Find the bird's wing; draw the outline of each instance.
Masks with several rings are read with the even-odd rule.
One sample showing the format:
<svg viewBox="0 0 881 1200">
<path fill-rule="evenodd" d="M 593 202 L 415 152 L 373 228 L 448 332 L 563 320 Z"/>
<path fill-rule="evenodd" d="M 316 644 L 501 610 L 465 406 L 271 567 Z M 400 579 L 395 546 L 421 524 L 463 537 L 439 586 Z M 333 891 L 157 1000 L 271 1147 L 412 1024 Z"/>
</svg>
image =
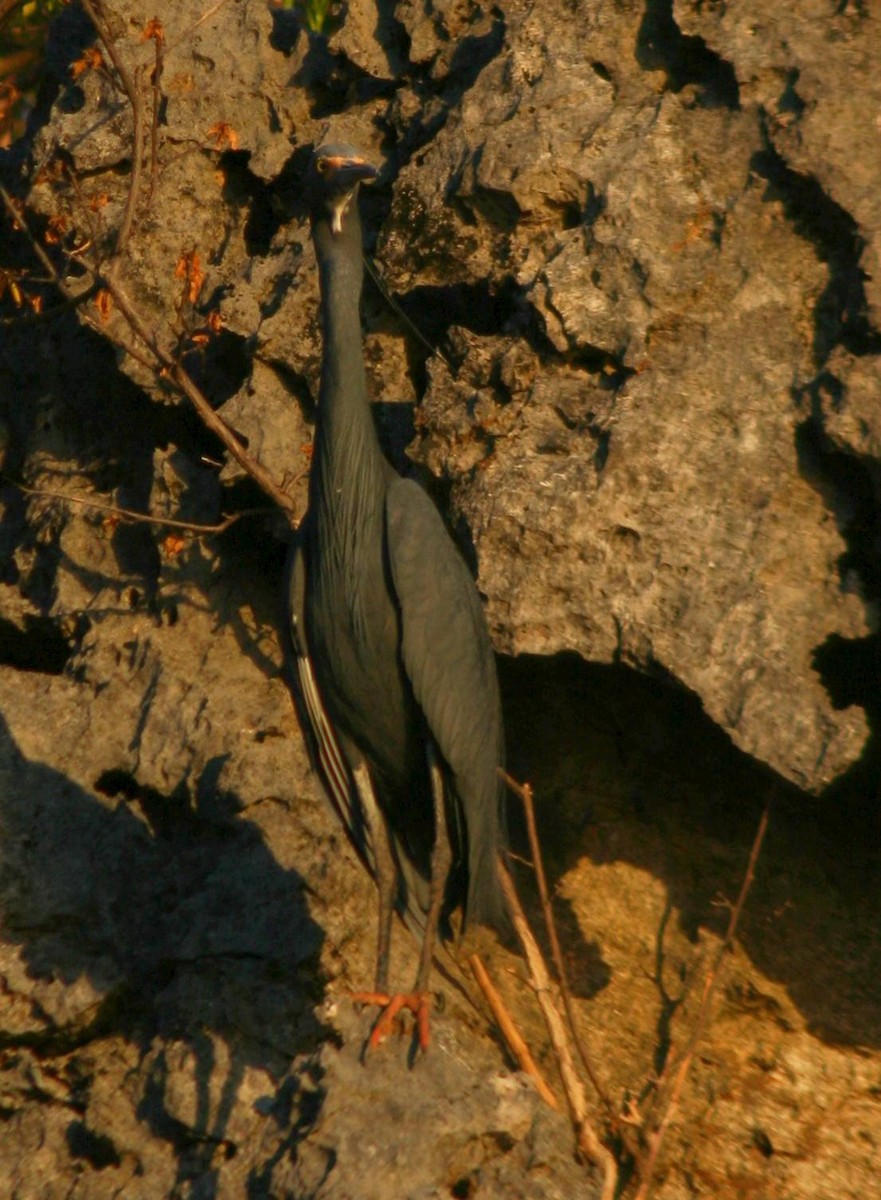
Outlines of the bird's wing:
<svg viewBox="0 0 881 1200">
<path fill-rule="evenodd" d="M 497 900 L 494 859 L 500 844 L 499 787 L 498 770 L 504 758 L 501 716 L 494 658 L 476 585 L 431 500 L 413 480 L 397 479 L 388 488 L 386 504 L 388 556 L 393 585 L 401 612 L 403 665 L 434 741 L 451 773 L 467 829 L 469 874 L 469 913 L 479 920 L 490 919 Z"/>
<path fill-rule="evenodd" d="M 370 872 L 375 874 L 375 860 L 369 832 L 347 755 L 324 707 L 308 648 L 305 623 L 306 552 L 301 538 L 294 544 L 289 562 L 289 578 L 288 603 L 293 662 L 290 674 L 301 726 L 306 733 L 310 757 L 318 772 L 329 800 L 346 830 L 351 842 Z"/>
</svg>

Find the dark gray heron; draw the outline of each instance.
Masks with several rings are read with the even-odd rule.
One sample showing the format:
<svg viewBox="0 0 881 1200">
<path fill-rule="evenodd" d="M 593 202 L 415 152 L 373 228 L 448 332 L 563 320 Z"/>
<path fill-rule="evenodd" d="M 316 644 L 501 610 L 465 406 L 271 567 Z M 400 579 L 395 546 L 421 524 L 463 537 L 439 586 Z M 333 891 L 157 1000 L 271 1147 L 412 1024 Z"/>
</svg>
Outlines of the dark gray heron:
<svg viewBox="0 0 881 1200">
<path fill-rule="evenodd" d="M 448 929 L 448 916 L 461 905 L 464 920 L 499 926 L 506 920 L 495 864 L 504 841 L 499 767 L 503 764 L 503 731 L 495 665 L 480 599 L 473 580 L 432 501 L 416 482 L 400 477 L 381 452 L 366 385 L 359 306 L 363 274 L 361 229 L 357 198 L 360 182 L 374 180 L 378 171 L 350 145 L 324 145 L 313 154 L 307 185 L 322 300 L 323 358 L 309 485 L 309 504 L 292 557 L 289 598 L 297 690 L 304 727 L 325 789 L 358 853 L 378 883 L 379 914 L 375 991 L 357 998 L 383 1007 L 368 1044 L 375 1047 L 386 1035 L 404 1006 L 416 1014 L 419 1046 L 427 1047 L 430 967 L 438 928 Z M 414 991 L 388 994 L 391 921 L 395 908 L 423 939 Z"/>
</svg>

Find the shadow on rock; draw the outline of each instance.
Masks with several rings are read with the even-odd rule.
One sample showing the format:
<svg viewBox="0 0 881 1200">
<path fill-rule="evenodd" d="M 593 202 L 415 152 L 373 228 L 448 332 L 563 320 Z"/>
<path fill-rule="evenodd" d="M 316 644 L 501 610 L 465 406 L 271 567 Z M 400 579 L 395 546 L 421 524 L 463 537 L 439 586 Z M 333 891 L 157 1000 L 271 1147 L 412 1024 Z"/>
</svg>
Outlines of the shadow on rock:
<svg viewBox="0 0 881 1200">
<path fill-rule="evenodd" d="M 768 977 L 784 984 L 815 1035 L 835 1044 L 881 1045 L 881 1011 L 877 990 L 881 948 L 873 890 L 877 882 L 878 852 L 858 818 L 865 799 L 859 791 L 836 797 L 834 807 L 788 787 L 735 746 L 704 714 L 696 697 L 623 668 L 587 666 L 571 655 L 549 660 L 502 660 L 500 666 L 512 773 L 534 784 L 540 833 L 553 886 L 585 856 L 595 865 L 629 864 L 662 882 L 684 935 L 695 943 L 702 928 L 721 935 L 741 883 L 762 808 L 772 801 L 770 828 L 738 935 L 754 964 Z M 612 927 L 627 914 L 604 913 L 603 906 L 628 906 L 629 898 L 591 895 L 588 906 L 600 930 Z M 658 964 L 666 954 L 664 935 L 642 965 L 646 974 L 660 980 Z M 563 922 L 562 929 L 574 961 L 584 954 L 585 942 Z M 592 967 L 593 993 L 604 980 Z M 601 939 L 589 958 L 605 952 Z M 647 916 L 633 913 L 635 928 Z M 515 842 L 520 841 L 513 802 Z"/>
<path fill-rule="evenodd" d="M 288 1156 L 321 1107 L 320 1080 L 304 1066 L 304 1083 L 289 1074 L 291 1059 L 314 1049 L 327 1033 L 312 1014 L 321 992 L 316 963 L 324 935 L 306 910 L 301 876 L 278 865 L 255 824 L 239 815 L 237 797 L 195 788 L 196 801 L 122 788 L 121 780 L 103 779 L 106 803 L 53 769 L 24 757 L 0 717 L 0 823 L 3 853 L 0 881 L 3 917 L 0 1013 L 5 1136 L 17 1137 L 15 1091 L 33 1099 L 27 1080 L 47 1056 L 64 1056 L 56 1078 L 62 1104 L 46 1102 L 39 1112 L 49 1141 L 52 1122 L 84 1169 L 114 1173 L 114 1186 L 125 1186 L 124 1176 L 148 1176 L 153 1195 L 176 1195 L 185 1184 L 201 1197 L 214 1197 L 221 1166 L 239 1159 L 252 1197 L 271 1195 L 273 1165 Z M 21 1177 L 22 1195 L 37 1184 Z"/>
</svg>

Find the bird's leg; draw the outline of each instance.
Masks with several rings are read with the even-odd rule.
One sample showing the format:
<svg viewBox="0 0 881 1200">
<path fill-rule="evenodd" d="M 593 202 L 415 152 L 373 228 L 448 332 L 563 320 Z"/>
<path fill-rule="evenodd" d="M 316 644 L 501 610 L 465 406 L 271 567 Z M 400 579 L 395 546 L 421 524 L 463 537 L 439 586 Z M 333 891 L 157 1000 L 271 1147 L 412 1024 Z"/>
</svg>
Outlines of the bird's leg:
<svg viewBox="0 0 881 1200">
<path fill-rule="evenodd" d="M 367 767 L 362 761 L 354 770 L 353 774 L 374 851 L 374 864 L 379 900 L 377 951 L 375 981 L 375 992 L 381 994 L 387 992 L 394 901 L 397 884 L 397 873 L 391 850 L 386 824 L 380 811 Z"/>
<path fill-rule="evenodd" d="M 429 1024 L 430 998 L 428 986 L 437 931 L 445 893 L 446 884 L 452 860 L 452 852 L 446 822 L 443 777 L 432 746 L 427 751 L 432 792 L 435 827 L 435 836 L 430 863 L 430 879 L 429 902 L 415 987 L 411 993 L 402 993 L 377 999 L 377 1003 L 385 1002 L 385 1007 L 374 1027 L 369 1042 L 370 1049 L 378 1046 L 390 1033 L 398 1013 L 405 1008 L 411 1009 L 416 1019 L 418 1049 L 427 1050 L 430 1040 Z"/>
<path fill-rule="evenodd" d="M 435 839 L 431 858 L 429 904 L 415 987 L 415 995 L 417 999 L 416 1016 L 419 1048 L 426 1051 L 429 1043 L 429 1021 L 430 995 L 428 988 L 435 942 L 452 859 L 452 851 L 446 821 L 443 778 L 433 746 L 429 745 L 428 754 L 434 808 L 435 828 Z"/>
<path fill-rule="evenodd" d="M 452 859 L 452 854 L 446 822 L 443 777 L 433 747 L 429 746 L 428 755 L 434 810 L 435 836 L 430 865 L 430 880 L 429 905 L 416 982 L 416 992 L 427 992 L 435 941 Z"/>
</svg>

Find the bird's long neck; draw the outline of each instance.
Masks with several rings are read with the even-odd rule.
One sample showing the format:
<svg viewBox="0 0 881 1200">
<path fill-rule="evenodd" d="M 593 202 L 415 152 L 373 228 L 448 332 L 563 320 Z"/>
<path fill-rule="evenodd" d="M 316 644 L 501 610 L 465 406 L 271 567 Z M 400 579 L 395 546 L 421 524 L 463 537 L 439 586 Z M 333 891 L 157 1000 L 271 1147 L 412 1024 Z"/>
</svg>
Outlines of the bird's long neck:
<svg viewBox="0 0 881 1200">
<path fill-rule="evenodd" d="M 326 221 L 316 221 L 313 232 L 319 267 L 322 306 L 323 358 L 310 486 L 310 503 L 316 503 L 319 520 L 328 534 L 333 530 L 348 542 L 353 531 L 363 527 L 364 518 L 381 507 L 386 468 L 375 429 L 368 396 L 364 366 L 359 306 L 363 275 L 361 232 L 355 201 L 344 219 L 342 230 L 334 235 Z"/>
</svg>

